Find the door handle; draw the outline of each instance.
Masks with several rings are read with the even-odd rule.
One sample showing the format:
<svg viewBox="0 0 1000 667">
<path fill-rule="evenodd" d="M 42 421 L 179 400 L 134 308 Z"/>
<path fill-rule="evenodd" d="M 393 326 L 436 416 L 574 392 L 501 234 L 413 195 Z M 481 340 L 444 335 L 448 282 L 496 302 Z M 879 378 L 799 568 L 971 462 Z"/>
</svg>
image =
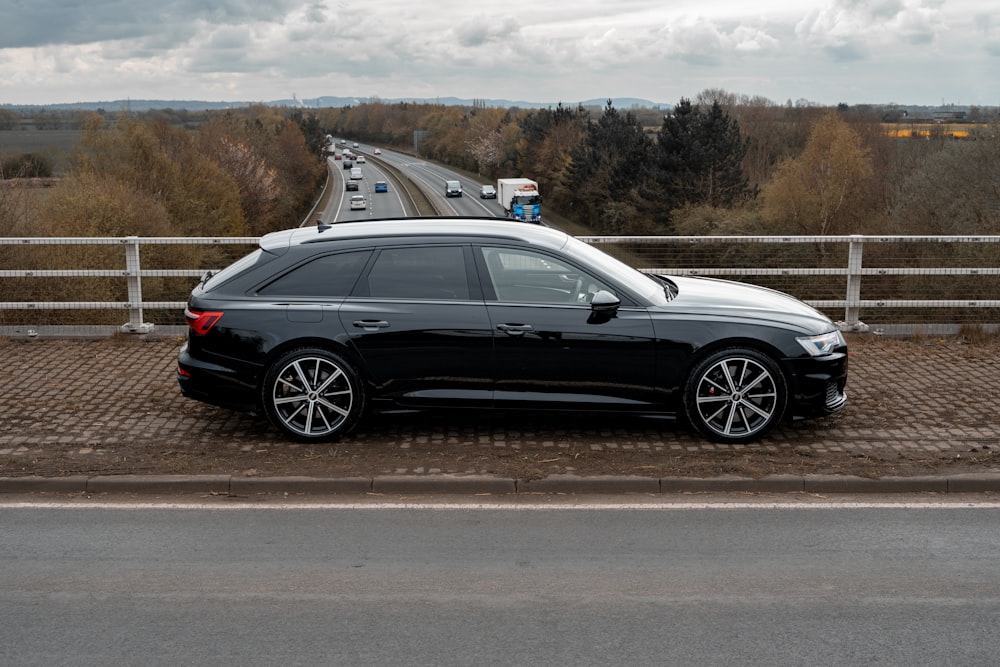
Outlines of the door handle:
<svg viewBox="0 0 1000 667">
<path fill-rule="evenodd" d="M 502 332 L 512 336 L 521 336 L 526 332 L 534 331 L 532 325 L 520 324 L 497 324 L 497 329 Z"/>
<path fill-rule="evenodd" d="M 374 331 L 383 328 L 388 328 L 390 325 L 388 321 L 380 320 L 356 320 L 352 323 L 354 327 L 363 329 L 367 331 Z"/>
</svg>

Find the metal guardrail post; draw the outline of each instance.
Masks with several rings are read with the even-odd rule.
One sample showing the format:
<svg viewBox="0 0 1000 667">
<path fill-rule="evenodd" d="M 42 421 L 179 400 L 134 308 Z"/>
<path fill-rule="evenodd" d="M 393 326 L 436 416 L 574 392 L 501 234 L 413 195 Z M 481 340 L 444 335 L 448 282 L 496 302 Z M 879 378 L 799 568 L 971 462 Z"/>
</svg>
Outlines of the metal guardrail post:
<svg viewBox="0 0 1000 667">
<path fill-rule="evenodd" d="M 123 239 L 126 259 L 126 274 L 128 292 L 129 310 L 129 322 L 121 326 L 120 330 L 125 333 L 151 333 L 155 327 L 152 323 L 143 323 L 143 305 L 141 285 L 140 248 L 139 237 L 130 236 Z"/>
<path fill-rule="evenodd" d="M 850 331 L 865 332 L 869 327 L 860 321 L 861 289 L 864 241 L 862 235 L 852 235 L 849 245 L 846 300 L 844 321 L 838 323 L 841 329 Z"/>
</svg>

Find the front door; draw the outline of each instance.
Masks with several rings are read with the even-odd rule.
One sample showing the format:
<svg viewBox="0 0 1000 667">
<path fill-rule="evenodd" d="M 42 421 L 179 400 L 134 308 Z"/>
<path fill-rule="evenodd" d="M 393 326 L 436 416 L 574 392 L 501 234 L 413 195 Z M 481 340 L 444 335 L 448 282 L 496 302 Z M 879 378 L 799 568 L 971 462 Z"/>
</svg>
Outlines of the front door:
<svg viewBox="0 0 1000 667">
<path fill-rule="evenodd" d="M 599 289 L 615 293 L 614 287 L 561 259 L 537 251 L 520 248 L 483 247 L 482 260 L 489 282 L 484 287 L 496 358 L 494 400 L 497 407 L 624 409 L 648 410 L 654 402 L 655 348 L 652 322 L 646 309 L 624 303 L 613 318 L 597 316 L 590 307 L 590 300 Z"/>
</svg>

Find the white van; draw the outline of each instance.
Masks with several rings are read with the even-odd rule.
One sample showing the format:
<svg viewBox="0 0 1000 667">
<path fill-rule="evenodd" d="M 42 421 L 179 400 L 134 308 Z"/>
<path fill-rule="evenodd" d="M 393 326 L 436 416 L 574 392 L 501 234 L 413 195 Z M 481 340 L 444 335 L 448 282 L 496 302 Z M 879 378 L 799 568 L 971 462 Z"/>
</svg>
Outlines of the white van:
<svg viewBox="0 0 1000 667">
<path fill-rule="evenodd" d="M 350 173 L 350 180 L 356 180 L 363 179 L 362 169 L 359 167 L 352 167 Z"/>
<path fill-rule="evenodd" d="M 462 197 L 462 188 L 460 182 L 456 180 L 449 180 L 445 182 L 445 189 L 446 197 Z"/>
</svg>

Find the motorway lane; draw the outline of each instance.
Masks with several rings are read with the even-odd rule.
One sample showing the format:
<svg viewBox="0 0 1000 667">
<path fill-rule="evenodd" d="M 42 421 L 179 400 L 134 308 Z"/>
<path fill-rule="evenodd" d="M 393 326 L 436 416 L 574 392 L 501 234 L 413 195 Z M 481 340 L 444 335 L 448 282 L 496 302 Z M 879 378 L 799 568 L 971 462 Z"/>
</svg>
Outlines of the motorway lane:
<svg viewBox="0 0 1000 667">
<path fill-rule="evenodd" d="M 407 155 L 383 149 L 379 158 L 406 173 L 423 188 L 426 194 L 441 211 L 443 215 L 482 217 L 504 217 L 503 210 L 495 200 L 483 200 L 479 198 L 480 185 L 493 182 L 484 178 L 482 181 L 474 181 L 453 172 L 444 167 Z M 444 192 L 445 180 L 460 180 L 463 190 L 463 197 L 446 197 Z M 362 150 L 369 155 L 373 147 L 362 146 Z"/>
<path fill-rule="evenodd" d="M 342 162 L 329 157 L 327 161 L 333 177 L 331 181 L 332 191 L 327 208 L 319 218 L 330 223 L 364 220 L 374 218 L 404 217 L 406 215 L 402 197 L 389 173 L 371 160 L 357 166 L 363 171 L 363 178 L 358 181 L 359 191 L 347 191 L 344 186 L 350 175 L 350 171 L 342 168 Z M 349 204 L 351 195 L 360 194 L 366 196 L 368 207 L 364 210 L 351 210 Z M 389 191 L 385 193 L 374 193 L 374 185 L 376 180 L 384 180 L 388 183 Z"/>
<path fill-rule="evenodd" d="M 55 507 L 0 505 L 0 561 L 0 663 L 13 665 L 214 664 L 223 659 L 238 664 L 548 665 L 671 664 L 829 665 L 995 664 L 995 628 L 1000 615 L 1000 583 L 994 559 L 1000 545 L 999 506 L 925 504 L 843 507 L 800 499 L 768 506 L 655 504 L 618 507 L 512 504 L 508 506 L 356 505 L 295 506 L 263 501 L 233 505 L 218 498 L 211 506 L 117 506 L 74 502 Z"/>
</svg>

